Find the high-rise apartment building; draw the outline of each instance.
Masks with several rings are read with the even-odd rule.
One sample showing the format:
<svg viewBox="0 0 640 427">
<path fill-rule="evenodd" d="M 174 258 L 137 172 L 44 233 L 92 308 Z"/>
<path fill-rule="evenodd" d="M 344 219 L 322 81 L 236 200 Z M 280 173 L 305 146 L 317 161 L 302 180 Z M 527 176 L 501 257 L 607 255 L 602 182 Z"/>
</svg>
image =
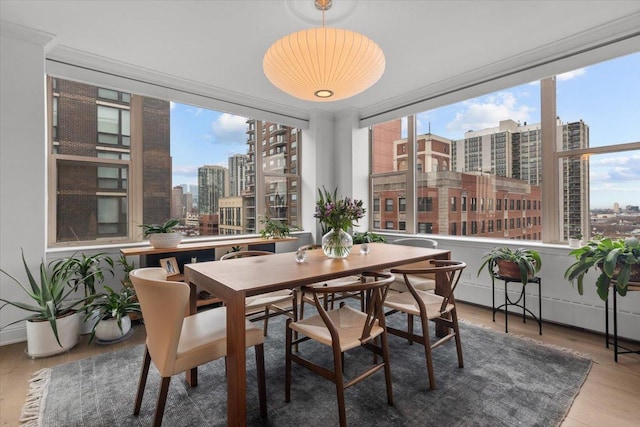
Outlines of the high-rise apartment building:
<svg viewBox="0 0 640 427">
<path fill-rule="evenodd" d="M 247 190 L 247 167 L 248 155 L 237 154 L 228 158 L 229 182 L 229 196 L 240 196 Z"/>
<path fill-rule="evenodd" d="M 213 165 L 206 165 L 198 168 L 198 209 L 200 214 L 218 214 L 219 204 L 219 199 L 227 196 L 228 180 L 228 169 L 221 166 Z"/>
<path fill-rule="evenodd" d="M 456 171 L 463 172 L 473 172 L 477 171 L 522 180 L 534 185 L 541 185 L 543 178 L 541 124 L 520 124 L 512 120 L 501 120 L 498 127 L 466 132 L 462 140 L 453 141 L 455 156 L 453 163 Z M 560 180 L 563 202 L 561 232 L 565 239 L 575 234 L 584 234 L 589 224 L 589 171 L 588 160 L 579 158 L 564 158 Z M 589 147 L 589 128 L 583 121 L 566 123 L 557 120 L 557 143 L 559 151 L 585 148 Z"/>
<path fill-rule="evenodd" d="M 183 218 L 186 214 L 186 210 L 183 204 L 183 195 L 184 195 L 182 186 L 174 186 L 172 190 L 171 207 L 171 218 Z"/>
<path fill-rule="evenodd" d="M 243 195 L 243 207 L 246 213 L 244 217 L 244 229 L 250 233 L 256 231 L 256 222 L 265 216 L 282 221 L 286 221 L 288 225 L 295 226 L 299 225 L 298 192 L 298 153 L 301 135 L 298 129 L 279 124 L 250 119 L 247 122 L 247 189 Z M 260 203 L 256 203 L 255 198 L 256 175 L 262 176 L 266 186 L 265 200 Z M 257 213 L 256 206 L 261 206 L 265 209 Z"/>
<path fill-rule="evenodd" d="M 171 170 L 169 120 L 169 102 L 71 81 L 49 77 L 48 82 L 52 115 L 49 136 L 53 155 L 52 173 L 56 178 L 56 230 L 51 242 L 90 241 L 102 238 L 126 238 L 135 224 L 164 222 L 169 218 L 171 206 Z M 130 199 L 130 187 L 134 182 L 141 183 L 141 208 L 136 218 L 129 218 L 127 206 L 140 202 Z M 139 153 L 145 168 L 135 169 L 132 165 L 134 153 Z"/>
</svg>

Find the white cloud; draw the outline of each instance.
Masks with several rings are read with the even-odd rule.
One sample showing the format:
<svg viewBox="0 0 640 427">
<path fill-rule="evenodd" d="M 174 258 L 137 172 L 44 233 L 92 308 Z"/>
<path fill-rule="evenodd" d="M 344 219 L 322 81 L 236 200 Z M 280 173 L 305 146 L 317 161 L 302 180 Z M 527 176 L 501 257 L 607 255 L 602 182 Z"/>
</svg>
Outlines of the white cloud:
<svg viewBox="0 0 640 427">
<path fill-rule="evenodd" d="M 447 124 L 447 129 L 452 132 L 465 132 L 469 130 L 479 130 L 498 126 L 500 121 L 509 119 L 522 122 L 529 120 L 531 114 L 535 109 L 526 105 L 519 104 L 514 94 L 510 92 L 499 92 L 497 94 L 462 102 L 463 110 L 456 113 L 454 120 Z"/>
<path fill-rule="evenodd" d="M 572 71 L 557 75 L 556 77 L 557 81 L 567 81 L 581 76 L 585 74 L 586 72 L 585 68 L 581 68 Z"/>
<path fill-rule="evenodd" d="M 246 142 L 246 134 L 247 126 L 245 117 L 237 116 L 226 113 L 222 113 L 211 125 L 213 135 L 218 143 L 243 144 Z"/>
</svg>

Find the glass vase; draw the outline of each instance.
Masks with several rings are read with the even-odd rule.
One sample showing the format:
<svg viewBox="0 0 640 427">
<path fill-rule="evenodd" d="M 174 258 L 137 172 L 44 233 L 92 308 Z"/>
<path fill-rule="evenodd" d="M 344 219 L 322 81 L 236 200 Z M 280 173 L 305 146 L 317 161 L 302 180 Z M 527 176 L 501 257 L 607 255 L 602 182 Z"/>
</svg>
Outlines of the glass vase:
<svg viewBox="0 0 640 427">
<path fill-rule="evenodd" d="M 353 240 L 351 236 L 342 229 L 332 229 L 322 237 L 322 248 L 325 255 L 330 258 L 346 258 L 349 254 L 353 245 Z"/>
</svg>

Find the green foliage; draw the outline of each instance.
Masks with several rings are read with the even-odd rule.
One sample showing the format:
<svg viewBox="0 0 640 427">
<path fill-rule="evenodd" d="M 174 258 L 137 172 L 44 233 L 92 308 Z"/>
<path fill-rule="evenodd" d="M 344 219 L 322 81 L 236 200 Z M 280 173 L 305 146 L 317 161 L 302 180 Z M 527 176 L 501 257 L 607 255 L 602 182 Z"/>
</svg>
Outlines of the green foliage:
<svg viewBox="0 0 640 427">
<path fill-rule="evenodd" d="M 284 238 L 289 236 L 292 229 L 285 221 L 275 220 L 271 219 L 271 218 L 267 216 L 259 221 L 260 223 L 265 225 L 260 232 L 262 238 Z"/>
<path fill-rule="evenodd" d="M 323 187 L 323 190 L 318 189 L 319 198 L 316 203 L 316 208 L 314 217 L 319 219 L 322 229 L 322 233 L 325 234 L 331 229 L 341 229 L 345 231 L 352 227 L 357 221 L 363 217 L 366 211 L 363 207 L 363 201 L 352 199 L 348 197 L 338 199 L 337 193 L 337 187 L 332 194 Z"/>
<path fill-rule="evenodd" d="M 486 267 L 492 277 L 496 277 L 498 261 L 501 260 L 513 262 L 519 266 L 521 283 L 526 283 L 529 276 L 533 276 L 540 271 L 542 264 L 538 251 L 531 249 L 520 248 L 514 249 L 507 247 L 496 247 L 483 255 L 482 263 L 477 273 L 478 277 L 482 270 Z"/>
<path fill-rule="evenodd" d="M 98 321 L 96 325 L 103 320 L 112 319 L 116 319 L 118 327 L 122 332 L 122 318 L 130 314 L 134 314 L 141 315 L 140 303 L 137 300 L 135 292 L 133 288 L 124 287 L 121 291 L 117 292 L 105 285 L 105 293 L 100 294 L 91 304 L 87 305 L 87 312 L 85 320 L 94 315 L 96 309 L 98 313 Z M 91 343 L 95 335 L 95 325 L 90 336 L 89 343 Z"/>
<path fill-rule="evenodd" d="M 170 219 L 163 224 L 142 224 L 138 226 L 143 228 L 143 232 L 144 238 L 151 234 L 164 233 L 170 233 L 174 231 L 173 228 L 179 224 L 179 219 Z"/>
<path fill-rule="evenodd" d="M 640 262 L 640 243 L 637 238 L 617 239 L 604 238 L 600 239 L 592 239 L 585 245 L 570 252 L 569 255 L 575 256 L 576 260 L 565 272 L 565 278 L 573 284 L 577 281 L 578 294 L 583 295 L 583 283 L 584 275 L 593 267 L 600 268 L 601 272 L 596 281 L 597 293 L 602 300 L 607 300 L 610 286 L 612 280 L 616 280 L 617 292 L 622 296 L 626 295 L 628 284 L 632 277 L 632 269 L 637 269 Z"/>
<path fill-rule="evenodd" d="M 114 270 L 113 272 L 114 263 L 112 259 L 103 253 L 99 253 L 91 256 L 87 256 L 83 254 L 79 257 L 74 257 L 58 260 L 53 262 L 53 266 L 54 270 L 60 270 L 64 265 L 72 271 L 72 276 L 69 283 L 75 291 L 82 285 L 84 288 L 84 295 L 90 300 L 96 293 L 96 286 L 104 281 L 104 274 L 107 272 L 114 276 Z"/>
<path fill-rule="evenodd" d="M 33 304 L 29 304 L 0 298 L 4 304 L 0 306 L 0 310 L 8 305 L 33 313 L 32 315 L 5 325 L 0 330 L 10 325 L 26 320 L 35 320 L 48 321 L 59 345 L 63 347 L 59 339 L 56 319 L 72 313 L 85 304 L 89 297 L 75 300 L 71 299 L 70 295 L 75 292 L 75 288 L 70 288 L 66 285 L 71 281 L 75 273 L 72 263 L 69 259 L 50 263 L 48 268 L 42 260 L 39 267 L 39 283 L 35 278 L 29 268 L 22 251 L 22 259 L 25 271 L 28 278 L 28 286 L 22 283 L 16 278 L 1 268 L 0 271 L 14 281 L 33 300 Z"/>
<path fill-rule="evenodd" d="M 130 272 L 135 269 L 135 264 L 134 260 L 129 263 L 125 255 L 121 254 L 119 260 L 117 261 L 119 265 L 121 265 L 124 272 L 124 277 L 121 281 L 122 285 L 127 288 L 132 288 L 132 283 L 129 276 Z"/>
<path fill-rule="evenodd" d="M 372 232 L 366 231 L 368 232 L 353 232 L 353 244 L 360 244 L 368 242 L 370 243 L 374 242 L 378 242 L 385 243 L 386 239 L 385 237 Z"/>
</svg>

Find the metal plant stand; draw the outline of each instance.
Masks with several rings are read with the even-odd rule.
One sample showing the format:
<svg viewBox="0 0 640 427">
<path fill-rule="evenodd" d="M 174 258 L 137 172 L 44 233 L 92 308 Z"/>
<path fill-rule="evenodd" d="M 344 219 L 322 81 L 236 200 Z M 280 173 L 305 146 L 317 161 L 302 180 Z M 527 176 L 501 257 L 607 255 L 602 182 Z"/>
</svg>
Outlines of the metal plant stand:
<svg viewBox="0 0 640 427">
<path fill-rule="evenodd" d="M 508 294 L 508 283 L 522 283 L 520 279 L 511 278 L 499 275 L 492 276 L 492 297 L 493 321 L 495 321 L 496 312 L 504 309 L 505 315 L 505 333 L 508 333 L 508 307 L 513 306 L 521 308 L 522 312 L 523 323 L 526 323 L 526 312 L 538 323 L 539 329 L 539 334 L 542 335 L 542 322 L 541 299 L 541 277 L 533 277 L 528 279 L 526 283 L 522 284 L 521 292 L 517 300 L 512 301 Z M 538 286 L 538 294 L 539 316 L 537 316 L 530 310 L 526 308 L 526 285 L 529 283 L 536 283 Z M 495 295 L 495 279 L 504 281 L 504 288 L 505 302 L 496 308 Z"/>
<path fill-rule="evenodd" d="M 613 280 L 611 283 L 611 288 L 613 288 L 613 338 L 614 356 L 614 360 L 617 364 L 619 354 L 640 354 L 640 350 L 632 350 L 619 344 L 618 340 L 617 323 L 617 288 L 616 284 Z M 610 343 L 609 326 L 609 320 L 608 297 L 605 301 L 605 314 L 606 348 L 609 348 Z M 627 292 L 632 291 L 640 291 L 640 284 L 629 284 L 627 287 Z"/>
</svg>

